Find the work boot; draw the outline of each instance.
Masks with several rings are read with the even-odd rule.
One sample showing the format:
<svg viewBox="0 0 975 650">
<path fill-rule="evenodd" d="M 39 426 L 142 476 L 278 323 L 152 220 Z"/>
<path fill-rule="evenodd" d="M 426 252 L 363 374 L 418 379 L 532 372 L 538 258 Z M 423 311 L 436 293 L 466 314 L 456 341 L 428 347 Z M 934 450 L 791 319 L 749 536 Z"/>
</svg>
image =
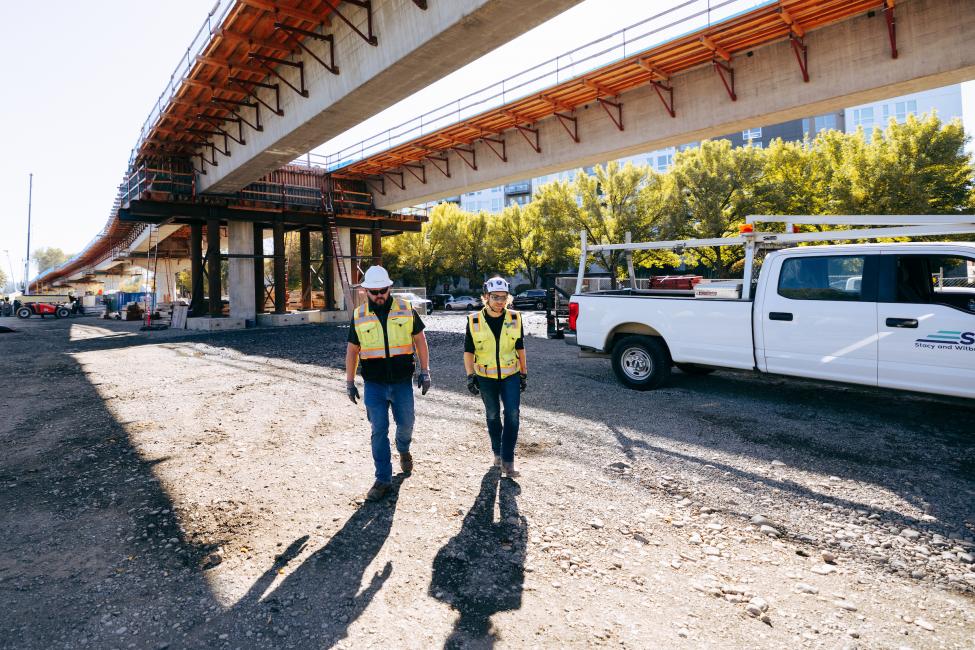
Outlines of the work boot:
<svg viewBox="0 0 975 650">
<path fill-rule="evenodd" d="M 367 501 L 373 501 L 373 502 L 382 500 L 392 489 L 392 484 L 376 481 L 367 493 L 366 498 Z"/>
<path fill-rule="evenodd" d="M 502 463 L 502 460 L 500 455 L 494 455 L 493 466 L 496 467 L 501 467 Z"/>
<path fill-rule="evenodd" d="M 409 452 L 400 452 L 400 463 L 403 474 L 408 475 L 412 473 L 414 464 L 413 463 L 412 454 Z"/>
<path fill-rule="evenodd" d="M 517 478 L 521 474 L 514 468 L 514 463 L 513 461 L 509 463 L 502 461 L 502 471 L 504 475 L 509 478 Z"/>
</svg>

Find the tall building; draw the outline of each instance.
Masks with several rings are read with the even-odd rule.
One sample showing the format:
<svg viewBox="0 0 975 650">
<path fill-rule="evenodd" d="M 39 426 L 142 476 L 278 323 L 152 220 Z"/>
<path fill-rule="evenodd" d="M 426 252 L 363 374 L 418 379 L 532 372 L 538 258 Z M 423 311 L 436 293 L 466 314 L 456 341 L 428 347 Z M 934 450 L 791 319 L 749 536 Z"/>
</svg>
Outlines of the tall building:
<svg viewBox="0 0 975 650">
<path fill-rule="evenodd" d="M 908 114 L 919 116 L 927 113 L 936 112 L 942 121 L 946 122 L 963 117 L 961 84 L 954 85 L 847 108 L 844 113 L 847 132 L 854 132 L 857 128 L 862 126 L 869 137 L 874 127 L 884 129 L 892 118 L 903 124 Z"/>
</svg>

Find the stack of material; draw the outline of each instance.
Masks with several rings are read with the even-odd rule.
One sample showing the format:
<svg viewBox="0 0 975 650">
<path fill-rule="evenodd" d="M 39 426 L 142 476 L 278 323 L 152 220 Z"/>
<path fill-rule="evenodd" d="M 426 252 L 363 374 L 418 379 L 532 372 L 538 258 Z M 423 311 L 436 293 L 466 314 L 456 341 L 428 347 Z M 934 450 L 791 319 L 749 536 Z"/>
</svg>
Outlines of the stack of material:
<svg viewBox="0 0 975 650">
<path fill-rule="evenodd" d="M 187 305 L 179 304 L 174 304 L 172 310 L 172 316 L 170 324 L 170 327 L 174 329 L 185 329 L 189 308 Z"/>
<path fill-rule="evenodd" d="M 83 306 L 81 309 L 81 315 L 86 316 L 94 316 L 100 318 L 104 316 L 107 310 L 107 306 L 102 302 L 96 302 L 90 306 Z"/>
</svg>

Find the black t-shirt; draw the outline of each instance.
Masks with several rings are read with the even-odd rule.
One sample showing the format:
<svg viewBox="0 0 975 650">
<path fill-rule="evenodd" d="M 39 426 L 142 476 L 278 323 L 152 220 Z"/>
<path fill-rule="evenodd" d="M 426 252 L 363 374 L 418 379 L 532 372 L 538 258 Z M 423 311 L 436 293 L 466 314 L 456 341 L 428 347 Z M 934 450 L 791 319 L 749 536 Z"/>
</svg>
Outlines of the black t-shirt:
<svg viewBox="0 0 975 650">
<path fill-rule="evenodd" d="M 488 315 L 486 310 L 481 310 L 480 316 L 488 326 L 494 335 L 496 340 L 496 347 L 497 365 L 500 366 L 500 347 L 497 343 L 500 339 L 502 328 L 507 315 L 504 309 L 500 316 L 494 317 Z M 470 324 L 468 320 L 465 336 L 465 342 L 464 351 L 470 353 L 475 353 L 476 349 L 470 329 Z M 514 346 L 516 350 L 524 349 L 523 330 L 523 320 L 519 319 L 520 331 Z"/>
<path fill-rule="evenodd" d="M 360 359 L 361 374 L 364 380 L 382 383 L 396 383 L 410 380 L 415 372 L 414 355 L 399 355 L 378 359 Z M 379 320 L 385 336 L 387 319 L 391 306 L 391 299 L 381 306 L 370 302 L 369 307 Z M 425 329 L 425 325 L 414 308 L 413 313 L 413 326 L 412 335 L 416 335 Z M 352 320 L 350 327 L 348 342 L 357 345 L 361 345 Z"/>
</svg>

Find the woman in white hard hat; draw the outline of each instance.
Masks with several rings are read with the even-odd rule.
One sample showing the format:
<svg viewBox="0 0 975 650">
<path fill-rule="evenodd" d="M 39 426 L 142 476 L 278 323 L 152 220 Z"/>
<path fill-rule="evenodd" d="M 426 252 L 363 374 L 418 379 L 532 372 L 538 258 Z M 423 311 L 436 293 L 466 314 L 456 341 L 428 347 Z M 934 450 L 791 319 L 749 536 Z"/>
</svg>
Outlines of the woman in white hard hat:
<svg viewBox="0 0 975 650">
<path fill-rule="evenodd" d="M 481 311 L 468 315 L 464 359 L 468 389 L 474 395 L 480 394 L 485 406 L 488 431 L 494 456 L 494 464 L 501 467 L 504 474 L 512 479 L 520 474 L 514 468 L 514 454 L 519 425 L 520 393 L 527 388 L 527 369 L 521 314 L 508 308 L 511 299 L 508 282 L 500 277 L 493 277 L 484 284 L 482 297 L 484 305 Z M 500 411 L 502 403 L 504 408 L 503 419 Z"/>
</svg>

